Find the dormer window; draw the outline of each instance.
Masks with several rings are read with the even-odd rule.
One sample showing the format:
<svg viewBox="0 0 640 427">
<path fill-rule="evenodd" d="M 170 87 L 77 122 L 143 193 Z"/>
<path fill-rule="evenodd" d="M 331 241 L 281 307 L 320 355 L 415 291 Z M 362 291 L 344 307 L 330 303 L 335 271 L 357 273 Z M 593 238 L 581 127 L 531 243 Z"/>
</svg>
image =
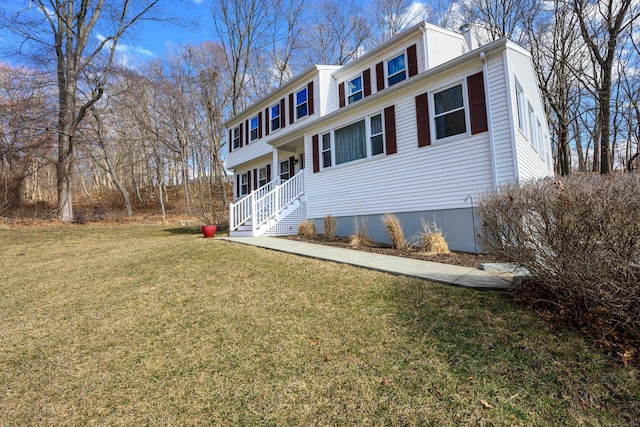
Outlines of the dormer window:
<svg viewBox="0 0 640 427">
<path fill-rule="evenodd" d="M 407 79 L 405 54 L 403 53 L 392 59 L 387 62 L 387 79 L 388 85 L 386 86 L 391 86 L 404 80 Z"/>
<path fill-rule="evenodd" d="M 271 131 L 274 131 L 280 128 L 280 106 L 281 105 L 277 104 L 273 106 L 272 105 L 271 110 L 270 118 L 271 126 Z"/>
<path fill-rule="evenodd" d="M 296 119 L 299 119 L 308 115 L 308 108 L 307 89 L 305 88 L 297 92 L 295 97 L 296 99 Z"/>
<path fill-rule="evenodd" d="M 358 76 L 352 80 L 347 83 L 347 91 L 348 103 L 350 104 L 363 98 L 363 94 L 362 87 L 362 77 Z"/>
<path fill-rule="evenodd" d="M 257 139 L 258 139 L 258 125 L 259 121 L 258 120 L 258 116 L 256 116 L 250 119 L 250 140 L 253 141 Z"/>
</svg>

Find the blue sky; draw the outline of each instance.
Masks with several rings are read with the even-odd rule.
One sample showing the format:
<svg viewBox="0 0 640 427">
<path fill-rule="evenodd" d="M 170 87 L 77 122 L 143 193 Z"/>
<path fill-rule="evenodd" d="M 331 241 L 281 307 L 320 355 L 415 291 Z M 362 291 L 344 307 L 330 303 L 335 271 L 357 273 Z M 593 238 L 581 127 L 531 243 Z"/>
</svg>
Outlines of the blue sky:
<svg viewBox="0 0 640 427">
<path fill-rule="evenodd" d="M 190 26 L 186 28 L 180 26 L 151 21 L 146 21 L 136 27 L 132 33 L 127 36 L 123 43 L 133 53 L 137 53 L 143 57 L 157 56 L 162 57 L 167 55 L 169 45 L 189 43 L 197 44 L 205 40 L 211 40 L 215 38 L 215 31 L 210 8 L 203 0 L 166 0 L 162 2 L 165 15 L 174 16 L 187 22 L 195 21 L 197 26 Z"/>
<path fill-rule="evenodd" d="M 215 31 L 209 6 L 202 0 L 162 0 L 160 4 L 161 10 L 157 10 L 164 16 L 174 16 L 187 23 L 192 24 L 187 27 L 153 21 L 146 21 L 139 23 L 120 40 L 117 47 L 118 61 L 130 66 L 158 57 L 165 57 L 171 45 L 187 43 L 197 44 L 205 40 L 215 39 Z M 40 13 L 29 0 L 13 0 L 9 3 L 4 4 L 5 0 L 0 0 L 0 7 L 11 14 L 15 12 L 28 10 L 30 5 L 34 13 Z M 0 48 L 12 51 L 20 46 L 21 39 L 6 31 L 0 31 Z M 107 35 L 97 31 L 92 35 L 99 40 Z M 18 58 L 5 58 L 4 61 L 21 62 Z"/>
</svg>

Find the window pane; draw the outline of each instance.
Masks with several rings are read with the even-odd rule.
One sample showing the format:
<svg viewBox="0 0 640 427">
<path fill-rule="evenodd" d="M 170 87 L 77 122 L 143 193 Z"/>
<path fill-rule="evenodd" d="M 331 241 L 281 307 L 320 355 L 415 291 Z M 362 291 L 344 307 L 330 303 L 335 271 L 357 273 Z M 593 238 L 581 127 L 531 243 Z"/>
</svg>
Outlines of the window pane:
<svg viewBox="0 0 640 427">
<path fill-rule="evenodd" d="M 388 62 L 388 75 L 391 76 L 405 69 L 405 61 L 404 54 L 402 54 L 397 57 L 389 61 Z"/>
<path fill-rule="evenodd" d="M 382 134 L 379 135 L 371 137 L 372 155 L 376 155 L 384 153 L 383 138 Z"/>
<path fill-rule="evenodd" d="M 351 95 L 362 90 L 362 81 L 361 77 L 358 77 L 348 82 L 348 86 L 347 87 L 349 96 L 350 95 Z"/>
<path fill-rule="evenodd" d="M 465 111 L 463 110 L 459 110 L 454 112 L 440 116 L 435 118 L 436 132 L 437 139 L 448 137 L 466 132 Z"/>
<path fill-rule="evenodd" d="M 360 91 L 348 97 L 348 102 L 351 103 L 352 103 L 361 99 L 362 99 L 362 91 Z"/>
<path fill-rule="evenodd" d="M 279 105 L 276 105 L 271 108 L 271 117 L 272 119 L 277 118 L 279 118 L 280 113 L 279 112 Z"/>
<path fill-rule="evenodd" d="M 330 149 L 330 134 L 325 134 L 323 135 L 322 136 L 322 148 L 323 150 L 327 150 Z"/>
<path fill-rule="evenodd" d="M 322 166 L 323 168 L 330 167 L 331 165 L 331 153 L 330 151 L 326 151 L 322 153 L 323 164 Z"/>
<path fill-rule="evenodd" d="M 297 107 L 297 118 L 299 118 L 303 117 L 307 115 L 307 104 L 305 103 Z"/>
<path fill-rule="evenodd" d="M 307 96 L 306 89 L 304 89 L 302 90 L 296 94 L 296 105 L 299 105 L 306 102 L 307 100 Z"/>
<path fill-rule="evenodd" d="M 435 113 L 436 115 L 455 109 L 463 107 L 462 85 L 459 85 L 435 94 L 434 93 Z"/>
<path fill-rule="evenodd" d="M 363 120 L 335 131 L 335 159 L 337 165 L 366 157 L 366 140 L 365 121 Z"/>
<path fill-rule="evenodd" d="M 371 117 L 371 134 L 374 135 L 381 133 L 382 133 L 382 122 L 381 115 L 378 115 Z"/>
</svg>

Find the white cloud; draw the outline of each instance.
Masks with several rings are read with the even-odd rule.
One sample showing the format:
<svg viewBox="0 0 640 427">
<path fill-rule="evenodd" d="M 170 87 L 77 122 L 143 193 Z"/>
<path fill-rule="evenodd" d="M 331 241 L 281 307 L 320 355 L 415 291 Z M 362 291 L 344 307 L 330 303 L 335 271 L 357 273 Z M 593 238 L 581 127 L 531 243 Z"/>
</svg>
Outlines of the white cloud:
<svg viewBox="0 0 640 427">
<path fill-rule="evenodd" d="M 120 42 L 116 46 L 116 52 L 122 54 L 137 54 L 150 57 L 154 57 L 155 55 L 153 52 L 138 46 L 134 46 Z M 101 42 L 106 39 L 106 37 L 98 33 L 97 38 Z M 112 45 L 112 41 L 105 43 L 109 49 Z"/>
</svg>

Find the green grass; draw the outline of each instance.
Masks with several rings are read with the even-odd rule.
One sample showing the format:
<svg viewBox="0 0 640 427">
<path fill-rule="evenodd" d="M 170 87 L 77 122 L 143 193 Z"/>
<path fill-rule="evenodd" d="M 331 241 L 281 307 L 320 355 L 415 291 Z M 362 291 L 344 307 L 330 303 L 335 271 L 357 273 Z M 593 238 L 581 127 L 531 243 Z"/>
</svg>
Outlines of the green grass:
<svg viewBox="0 0 640 427">
<path fill-rule="evenodd" d="M 551 329 L 534 315 L 510 305 L 499 293 L 472 291 L 249 247 L 157 226 L 98 227 L 65 226 L 0 230 L 0 426 L 51 425 L 278 425 L 473 425 L 496 426 L 628 425 L 640 417 L 638 370 L 618 365 L 575 334 Z"/>
</svg>

